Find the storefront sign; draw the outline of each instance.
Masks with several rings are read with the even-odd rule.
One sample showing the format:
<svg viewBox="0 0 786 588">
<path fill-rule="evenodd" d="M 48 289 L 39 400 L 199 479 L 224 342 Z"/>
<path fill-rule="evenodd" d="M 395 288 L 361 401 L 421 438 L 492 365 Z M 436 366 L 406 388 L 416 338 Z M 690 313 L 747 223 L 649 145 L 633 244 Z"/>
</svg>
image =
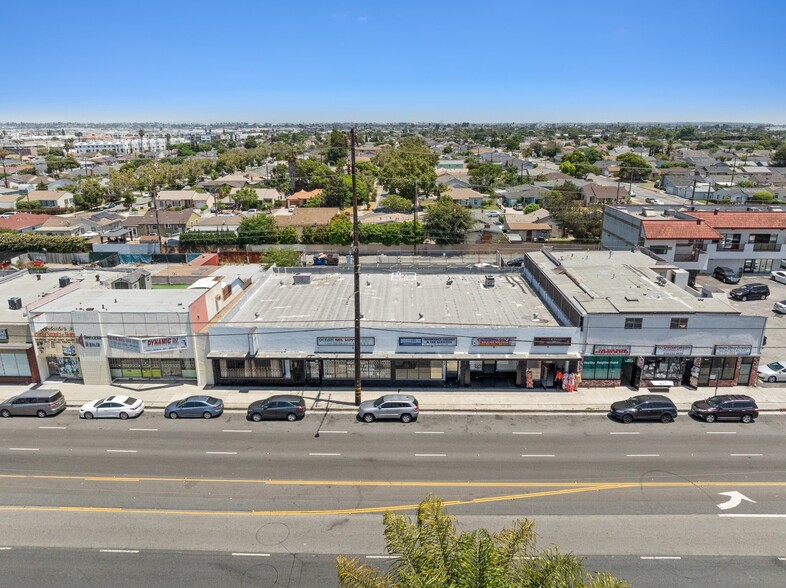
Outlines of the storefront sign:
<svg viewBox="0 0 786 588">
<path fill-rule="evenodd" d="M 35 333 L 35 338 L 58 339 L 73 339 L 75 335 L 74 331 L 68 327 L 58 326 L 47 326 Z"/>
<path fill-rule="evenodd" d="M 482 337 L 478 338 L 472 338 L 472 345 L 482 347 L 513 346 L 515 345 L 514 338 L 508 337 Z"/>
<path fill-rule="evenodd" d="M 655 356 L 690 356 L 692 353 L 692 345 L 659 345 L 655 347 Z"/>
<path fill-rule="evenodd" d="M 752 352 L 752 346 L 738 345 L 716 345 L 714 348 L 714 356 L 749 356 Z"/>
<path fill-rule="evenodd" d="M 571 337 L 533 337 L 533 346 L 570 346 L 572 341 Z"/>
<path fill-rule="evenodd" d="M 457 346 L 457 337 L 399 337 L 399 346 Z"/>
<path fill-rule="evenodd" d="M 629 355 L 631 350 L 630 346 L 601 345 L 594 345 L 593 355 L 598 356 L 614 356 Z"/>
<path fill-rule="evenodd" d="M 178 336 L 152 337 L 146 338 L 136 338 L 123 336 L 109 335 L 107 337 L 109 348 L 136 353 L 154 353 L 167 351 L 188 349 L 188 339 L 186 335 Z"/>
<path fill-rule="evenodd" d="M 76 342 L 81 346 L 85 348 L 101 348 L 102 344 L 102 337 L 100 336 L 80 335 L 76 338 Z"/>
<path fill-rule="evenodd" d="M 355 337 L 317 337 L 317 345 L 322 346 L 354 346 L 355 342 Z M 360 337 L 360 346 L 375 346 L 375 337 Z"/>
</svg>

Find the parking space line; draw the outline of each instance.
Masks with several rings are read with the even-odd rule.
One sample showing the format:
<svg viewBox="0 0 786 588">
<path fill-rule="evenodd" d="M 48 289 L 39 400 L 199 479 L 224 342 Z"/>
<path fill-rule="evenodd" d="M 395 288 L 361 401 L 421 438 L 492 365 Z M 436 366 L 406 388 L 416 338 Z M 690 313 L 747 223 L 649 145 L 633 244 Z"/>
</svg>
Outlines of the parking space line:
<svg viewBox="0 0 786 588">
<path fill-rule="evenodd" d="M 521 457 L 555 457 L 555 454 L 522 454 Z"/>
<path fill-rule="evenodd" d="M 106 452 L 111 453 L 135 453 L 139 452 L 137 450 L 119 449 L 107 449 Z"/>
<path fill-rule="evenodd" d="M 444 434 L 444 431 L 414 431 L 415 434 Z"/>
<path fill-rule="evenodd" d="M 735 457 L 760 457 L 764 455 L 760 453 L 755 453 L 743 454 L 745 453 L 735 454 L 733 453 L 729 455 Z"/>
<path fill-rule="evenodd" d="M 638 435 L 641 433 L 637 431 L 613 431 L 609 433 L 611 434 L 609 435 Z"/>
<path fill-rule="evenodd" d="M 660 457 L 660 454 L 628 454 L 625 456 L 630 457 Z"/>
<path fill-rule="evenodd" d="M 231 553 L 232 556 L 247 557 L 270 557 L 270 553 L 260 553 L 240 552 L 235 552 Z"/>
<path fill-rule="evenodd" d="M 39 451 L 39 448 L 28 448 L 16 447 L 12 447 L 8 449 L 10 450 L 8 451 Z"/>
<path fill-rule="evenodd" d="M 514 435 L 542 435 L 542 432 L 532 431 L 515 431 L 511 433 Z"/>
<path fill-rule="evenodd" d="M 309 453 L 309 456 L 341 456 L 341 453 Z"/>
<path fill-rule="evenodd" d="M 349 432 L 345 430 L 320 430 L 319 433 L 322 434 L 346 434 Z"/>
<path fill-rule="evenodd" d="M 143 431 L 154 432 L 158 431 L 158 428 L 131 428 L 128 430 L 133 431 Z"/>
<path fill-rule="evenodd" d="M 706 434 L 727 434 L 734 435 L 738 433 L 735 431 L 706 431 Z"/>
<path fill-rule="evenodd" d="M 117 553 L 134 554 L 138 554 L 140 550 L 134 550 L 114 549 L 100 549 L 99 552 L 102 553 Z"/>
<path fill-rule="evenodd" d="M 446 454 L 415 454 L 415 457 L 446 457 Z"/>
<path fill-rule="evenodd" d="M 641 556 L 640 559 L 645 560 L 681 560 L 681 556 Z"/>
<path fill-rule="evenodd" d="M 65 429 L 68 427 L 64 426 L 40 426 L 37 428 L 42 429 Z"/>
<path fill-rule="evenodd" d="M 222 430 L 222 432 L 233 433 L 250 433 L 253 431 L 251 430 L 235 430 L 229 429 L 231 430 L 224 429 L 226 430 Z"/>
<path fill-rule="evenodd" d="M 212 455 L 236 455 L 237 453 L 238 452 L 218 451 L 206 451 L 205 454 Z"/>
</svg>

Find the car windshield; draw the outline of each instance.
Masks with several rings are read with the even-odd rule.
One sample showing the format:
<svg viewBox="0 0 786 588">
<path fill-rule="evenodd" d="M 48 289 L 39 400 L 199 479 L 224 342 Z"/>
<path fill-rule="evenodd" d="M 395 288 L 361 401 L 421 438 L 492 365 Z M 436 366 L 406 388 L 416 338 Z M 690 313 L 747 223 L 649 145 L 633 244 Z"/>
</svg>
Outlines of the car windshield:
<svg viewBox="0 0 786 588">
<path fill-rule="evenodd" d="M 138 401 L 137 399 L 132 397 L 128 397 L 125 402 L 125 404 L 130 405 L 128 406 L 136 404 Z"/>
<path fill-rule="evenodd" d="M 779 371 L 784 369 L 784 365 L 782 363 L 778 362 L 773 362 L 768 364 L 767 365 L 768 368 L 774 371 Z"/>
<path fill-rule="evenodd" d="M 639 397 L 634 396 L 625 401 L 626 405 L 626 406 L 631 407 L 635 406 L 641 403 L 641 398 Z"/>
<path fill-rule="evenodd" d="M 707 404 L 711 406 L 715 407 L 720 405 L 720 401 L 716 398 L 715 397 L 711 397 L 706 399 Z"/>
<path fill-rule="evenodd" d="M 376 399 L 373 404 L 374 407 L 379 407 L 384 401 L 384 397 L 379 397 L 381 398 Z"/>
</svg>

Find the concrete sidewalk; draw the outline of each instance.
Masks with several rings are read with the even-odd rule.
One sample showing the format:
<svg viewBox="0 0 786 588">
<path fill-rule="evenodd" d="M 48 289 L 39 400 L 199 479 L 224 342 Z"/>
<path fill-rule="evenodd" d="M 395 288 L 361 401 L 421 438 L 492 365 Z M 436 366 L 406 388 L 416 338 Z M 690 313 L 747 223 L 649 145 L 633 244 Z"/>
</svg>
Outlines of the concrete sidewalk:
<svg viewBox="0 0 786 588">
<path fill-rule="evenodd" d="M 638 392 L 625 387 L 610 388 L 584 388 L 571 393 L 518 389 L 503 390 L 490 388 L 422 389 L 418 390 L 402 389 L 401 393 L 417 395 L 422 410 L 430 412 L 483 412 L 506 413 L 571 412 L 607 412 L 612 402 L 648 392 L 644 387 Z M 127 395 L 142 399 L 148 409 L 162 409 L 172 401 L 196 394 L 208 394 L 224 400 L 226 410 L 245 410 L 251 402 L 276 394 L 301 394 L 307 401 L 307 410 L 328 410 L 332 412 L 355 412 L 354 391 L 341 388 L 269 389 L 254 389 L 242 393 L 238 389 L 203 387 L 183 384 L 119 383 L 112 385 L 87 385 L 76 383 L 49 381 L 37 387 L 60 389 L 65 396 L 69 407 L 78 407 L 89 401 L 111 395 Z M 718 389 L 718 394 L 748 394 L 756 400 L 761 411 L 774 412 L 786 412 L 786 388 L 780 387 L 753 388 L 740 386 Z M 667 394 L 680 410 L 688 411 L 692 402 L 715 394 L 714 388 L 691 389 L 676 386 Z M 387 393 L 397 393 L 400 389 L 368 388 L 363 390 L 363 400 L 370 400 Z M 26 386 L 3 386 L 0 390 L 0 398 L 4 399 L 30 388 Z"/>
</svg>

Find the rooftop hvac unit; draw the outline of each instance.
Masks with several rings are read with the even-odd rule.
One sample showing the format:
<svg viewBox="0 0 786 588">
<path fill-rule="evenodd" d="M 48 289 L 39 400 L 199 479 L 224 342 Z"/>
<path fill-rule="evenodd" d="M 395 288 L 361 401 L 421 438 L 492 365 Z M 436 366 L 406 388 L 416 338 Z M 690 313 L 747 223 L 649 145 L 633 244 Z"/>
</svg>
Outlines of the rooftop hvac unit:
<svg viewBox="0 0 786 588">
<path fill-rule="evenodd" d="M 70 277 L 66 276 L 61 276 L 59 279 L 59 285 L 62 289 L 63 288 L 67 286 L 71 283 L 71 281 Z"/>
<path fill-rule="evenodd" d="M 13 298 L 9 298 L 8 303 L 10 311 L 11 310 L 20 310 L 22 307 L 22 303 L 21 298 L 17 297 L 11 297 Z"/>
<path fill-rule="evenodd" d="M 495 285 L 495 277 L 491 275 L 487 275 L 486 274 L 485 279 L 484 287 L 489 288 L 493 288 Z"/>
<path fill-rule="evenodd" d="M 311 274 L 295 274 L 293 277 L 294 284 L 310 284 L 311 278 Z"/>
</svg>

